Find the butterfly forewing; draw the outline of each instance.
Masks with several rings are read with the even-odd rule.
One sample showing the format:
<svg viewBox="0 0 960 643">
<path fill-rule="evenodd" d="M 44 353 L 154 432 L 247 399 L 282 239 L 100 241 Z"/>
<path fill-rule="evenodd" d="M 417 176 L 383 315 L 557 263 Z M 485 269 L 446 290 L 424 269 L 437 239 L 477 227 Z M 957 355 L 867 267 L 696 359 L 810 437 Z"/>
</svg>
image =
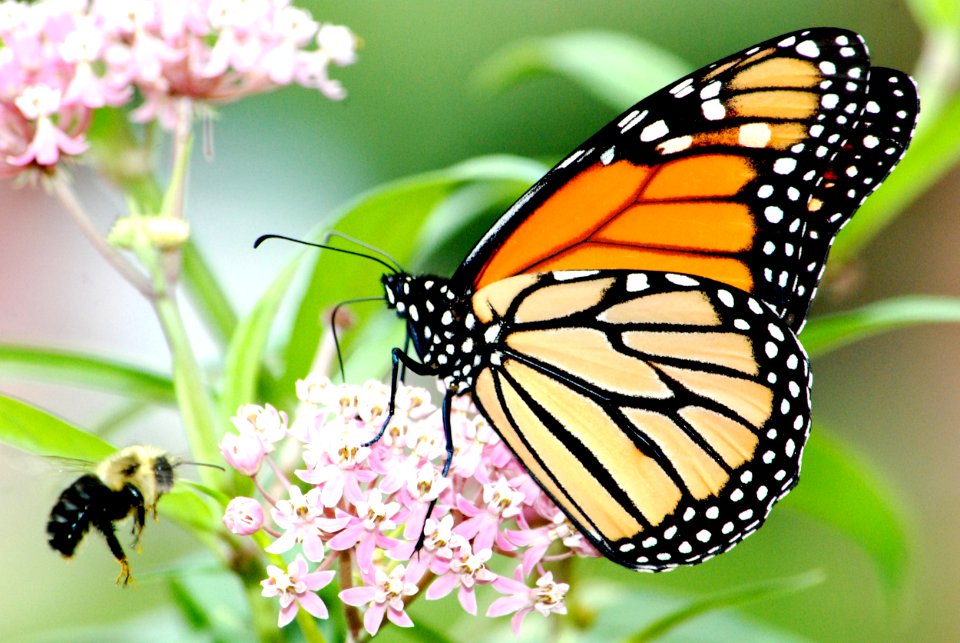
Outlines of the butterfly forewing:
<svg viewBox="0 0 960 643">
<path fill-rule="evenodd" d="M 807 212 L 804 216 L 804 240 L 795 248 L 800 266 L 793 289 L 794 297 L 785 319 L 797 333 L 801 329 L 825 267 L 823 260 L 838 232 L 870 194 L 877 189 L 903 156 L 910 142 L 916 125 L 919 108 L 916 86 L 908 75 L 892 69 L 873 67 L 871 71 L 865 105 L 856 128 L 826 169 L 821 171 L 815 188 L 807 202 Z"/>
<path fill-rule="evenodd" d="M 729 548 L 759 526 L 774 502 L 796 483 L 801 451 L 809 426 L 809 379 L 806 356 L 792 332 L 765 306 L 745 293 L 708 279 L 656 272 L 600 271 L 594 274 L 563 272 L 523 275 L 499 281 L 474 294 L 473 309 L 478 318 L 496 324 L 495 338 L 487 347 L 492 359 L 476 376 L 473 398 L 510 447 L 559 506 L 605 555 L 626 566 L 657 571 L 695 562 Z"/>
<path fill-rule="evenodd" d="M 869 61 L 863 40 L 851 31 L 823 28 L 783 35 L 706 67 L 639 102 L 574 151 L 518 201 L 476 247 L 454 276 L 454 282 L 476 289 L 509 276 L 529 272 L 577 269 L 648 269 L 702 275 L 755 294 L 798 329 L 815 284 L 809 265 L 823 266 L 836 227 L 822 226 L 818 240 L 807 235 L 808 202 L 813 194 L 825 195 L 820 185 L 840 150 L 859 145 L 857 127 L 868 103 Z M 833 208 L 849 219 L 859 202 L 843 198 Z M 907 121 L 912 122 L 917 110 L 914 92 L 912 107 L 906 98 Z M 899 154 L 882 169 L 888 172 Z"/>
</svg>

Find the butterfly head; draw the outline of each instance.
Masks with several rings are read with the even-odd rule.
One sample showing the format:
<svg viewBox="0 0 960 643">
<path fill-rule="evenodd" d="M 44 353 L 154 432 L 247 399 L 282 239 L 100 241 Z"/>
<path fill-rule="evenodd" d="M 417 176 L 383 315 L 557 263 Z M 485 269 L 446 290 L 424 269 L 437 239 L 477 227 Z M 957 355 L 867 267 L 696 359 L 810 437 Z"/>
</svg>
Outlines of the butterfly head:
<svg viewBox="0 0 960 643">
<path fill-rule="evenodd" d="M 397 315 L 407 323 L 408 334 L 423 365 L 438 376 L 445 379 L 448 386 L 459 388 L 470 385 L 470 380 L 467 376 L 475 357 L 472 351 L 465 349 L 475 345 L 474 335 L 479 331 L 477 321 L 470 309 L 468 299 L 451 286 L 448 279 L 430 275 L 411 276 L 405 273 L 395 273 L 382 276 L 388 306 L 396 311 Z"/>
</svg>

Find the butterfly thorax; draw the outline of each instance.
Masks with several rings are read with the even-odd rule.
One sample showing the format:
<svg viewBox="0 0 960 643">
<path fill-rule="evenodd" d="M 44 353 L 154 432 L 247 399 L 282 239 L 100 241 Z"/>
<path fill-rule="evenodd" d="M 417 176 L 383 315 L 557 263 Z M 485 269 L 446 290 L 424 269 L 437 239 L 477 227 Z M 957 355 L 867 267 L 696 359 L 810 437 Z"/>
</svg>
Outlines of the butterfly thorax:
<svg viewBox="0 0 960 643">
<path fill-rule="evenodd" d="M 448 279 L 431 275 L 412 276 L 404 273 L 383 275 L 382 279 L 389 307 L 395 310 L 400 318 L 406 321 L 409 337 L 422 364 L 433 374 L 443 379 L 446 386 L 453 391 L 467 391 L 473 386 L 473 376 L 482 365 L 483 356 L 474 349 L 483 341 L 483 329 L 470 309 L 470 293 L 460 292 L 450 286 Z"/>
</svg>

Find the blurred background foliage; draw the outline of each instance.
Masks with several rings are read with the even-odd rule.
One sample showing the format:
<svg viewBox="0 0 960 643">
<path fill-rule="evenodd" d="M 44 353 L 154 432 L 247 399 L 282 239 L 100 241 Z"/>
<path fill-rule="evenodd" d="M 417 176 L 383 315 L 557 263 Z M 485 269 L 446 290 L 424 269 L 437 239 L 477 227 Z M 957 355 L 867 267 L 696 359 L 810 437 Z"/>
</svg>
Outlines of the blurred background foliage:
<svg viewBox="0 0 960 643">
<path fill-rule="evenodd" d="M 263 296 L 301 249 L 274 243 L 254 252 L 250 243 L 265 231 L 304 237 L 331 224 L 336 213 L 351 212 L 336 228 L 410 258 L 410 266 L 449 273 L 502 205 L 517 196 L 544 169 L 631 103 L 684 72 L 776 34 L 808 26 L 842 26 L 864 34 L 876 63 L 915 72 L 925 109 L 914 162 L 907 161 L 861 213 L 840 237 L 830 280 L 818 299 L 806 341 L 815 349 L 814 429 L 800 486 L 744 545 L 706 565 L 659 575 L 637 575 L 600 560 L 578 565 L 574 620 L 587 625 L 594 640 L 615 640 L 642 630 L 657 635 L 658 619 L 700 606 L 736 605 L 736 611 L 713 612 L 668 631 L 667 640 L 960 640 L 960 556 L 956 544 L 960 521 L 958 402 L 960 328 L 914 322 L 956 320 L 955 299 L 904 299 L 861 310 L 861 306 L 905 294 L 960 296 L 960 226 L 953 205 L 960 196 L 953 169 L 960 110 L 953 99 L 960 9 L 951 1 L 862 3 L 852 0 L 775 2 L 702 0 L 486 2 L 408 0 L 402 3 L 304 2 L 318 18 L 350 26 L 364 41 L 359 64 L 337 73 L 351 94 L 341 105 L 295 89 L 226 106 L 212 126 L 212 145 L 198 145 L 187 200 L 196 241 L 241 317 L 264 309 Z M 101 544 L 88 545 L 67 565 L 46 548 L 45 515 L 70 476 L 6 448 L 0 482 L 4 612 L 0 622 L 0 640 L 58 640 L 68 627 L 72 640 L 103 640 L 103 624 L 119 639 L 127 628 L 142 640 L 189 639 L 161 576 L 197 544 L 167 520 L 146 530 L 144 553 L 133 560 L 141 585 L 134 591 L 119 592 L 110 581 L 115 564 Z M 4 233 L 0 238 L 0 341 L 102 355 L 160 373 L 168 368 L 166 348 L 145 302 L 124 287 L 42 192 L 1 184 Z M 184 449 L 172 410 L 155 410 L 128 424 L 115 395 L 43 382 L 22 360 L 9 360 L 0 370 L 0 390 L 54 411 L 80 426 L 120 426 L 108 439 L 123 444 L 145 439 L 175 451 Z M 288 332 L 308 334 L 327 299 L 380 294 L 374 268 L 325 258 L 313 271 L 286 274 L 299 298 L 324 284 L 302 309 L 288 303 L 280 312 L 269 360 L 308 368 L 313 351 L 277 344 Z M 449 599 L 441 621 L 436 605 L 413 607 L 416 631 L 387 630 L 381 640 L 499 638 L 505 623 L 467 616 Z M 352 339 L 351 379 L 386 365 L 382 322 L 375 320 Z M 97 209 L 104 229 L 123 208 L 117 196 L 80 170 L 76 187 Z M 235 594 L 200 574 L 196 582 L 215 589 L 221 604 L 200 609 L 229 620 Z M 164 382 L 139 378 L 143 398 L 165 402 Z M 524 624 L 525 641 L 552 635 L 536 614 Z M 231 398 L 251 393 L 240 377 L 222 382 Z M 214 332 L 200 352 L 214 364 L 220 349 Z M 482 214 L 464 229 L 450 220 L 466 210 Z M 290 381 L 279 381 L 270 393 L 290 395 Z M 195 592 L 179 587 L 175 594 L 182 607 Z M 366 201 L 357 195 L 397 180 Z M 507 154 L 455 167 L 444 169 L 478 156 Z"/>
</svg>

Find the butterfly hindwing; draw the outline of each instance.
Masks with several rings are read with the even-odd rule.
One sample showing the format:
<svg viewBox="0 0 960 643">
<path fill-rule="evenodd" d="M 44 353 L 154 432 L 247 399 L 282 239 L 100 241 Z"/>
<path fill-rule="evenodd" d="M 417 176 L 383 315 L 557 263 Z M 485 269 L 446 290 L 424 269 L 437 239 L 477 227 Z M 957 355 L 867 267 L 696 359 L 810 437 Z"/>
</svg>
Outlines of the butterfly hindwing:
<svg viewBox="0 0 960 643">
<path fill-rule="evenodd" d="M 654 272 L 600 271 L 595 273 L 559 272 L 523 275 L 499 281 L 473 295 L 473 310 L 480 322 L 496 328 L 486 348 L 492 358 L 475 374 L 474 399 L 480 409 L 553 500 L 606 556 L 626 566 L 657 571 L 695 562 L 728 549 L 760 525 L 773 503 L 796 483 L 801 452 L 809 426 L 809 377 L 806 356 L 792 332 L 766 306 L 747 294 L 705 278 Z"/>
</svg>

